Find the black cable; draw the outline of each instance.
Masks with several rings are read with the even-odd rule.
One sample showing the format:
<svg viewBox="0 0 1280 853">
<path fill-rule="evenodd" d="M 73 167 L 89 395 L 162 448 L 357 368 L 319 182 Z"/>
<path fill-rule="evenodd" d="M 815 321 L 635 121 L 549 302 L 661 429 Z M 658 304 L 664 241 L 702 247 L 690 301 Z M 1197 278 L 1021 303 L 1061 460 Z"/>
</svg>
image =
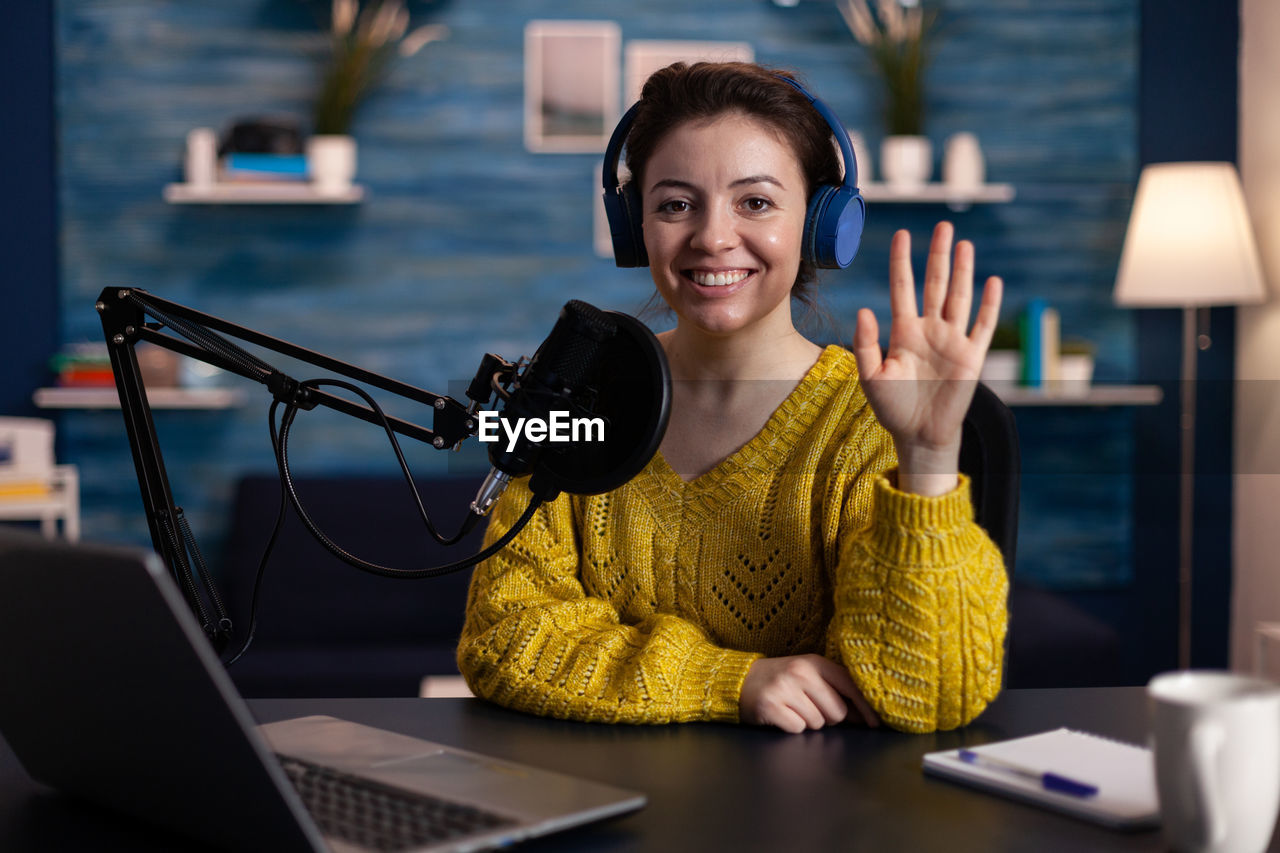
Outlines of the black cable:
<svg viewBox="0 0 1280 853">
<path fill-rule="evenodd" d="M 298 408 L 289 405 L 282 416 L 277 449 L 277 464 L 294 509 L 314 538 L 336 557 L 361 570 L 384 577 L 411 579 L 440 576 L 469 568 L 497 553 L 523 529 L 542 502 L 536 495 L 514 526 L 490 546 L 470 558 L 430 569 L 400 569 L 384 566 L 364 560 L 344 550 L 325 535 L 305 511 L 296 493 L 288 463 L 288 436 Z M 374 399 L 360 387 L 339 380 L 317 379 L 300 383 L 301 388 L 328 385 L 345 388 L 362 397 L 381 419 L 425 520 L 425 512 L 405 460 L 385 415 Z M 480 516 L 470 513 L 458 535 L 449 540 L 440 540 L 448 544 L 456 542 L 473 529 Z"/>
<path fill-rule="evenodd" d="M 256 634 L 257 616 L 261 588 L 267 566 L 284 522 L 288 500 L 284 481 L 281 478 L 279 500 L 276 518 L 269 539 L 261 557 L 255 577 L 251 600 L 249 624 L 244 641 L 240 648 L 224 665 L 229 667 L 241 658 L 249 648 Z M 276 410 L 281 401 L 275 399 L 269 409 L 269 430 L 273 451 L 278 447 L 275 425 Z"/>
<path fill-rule="evenodd" d="M 312 536 L 337 558 L 361 570 L 381 576 L 402 579 L 413 579 L 439 576 L 469 568 L 492 556 L 508 544 L 527 524 L 543 501 L 535 495 L 515 524 L 501 537 L 488 547 L 470 558 L 430 569 L 407 570 L 381 566 L 361 559 L 347 552 L 327 537 L 305 511 L 294 487 L 288 463 L 288 435 L 299 408 L 286 403 L 277 431 L 276 412 L 282 401 L 276 398 L 271 404 L 268 415 L 269 434 L 280 477 L 281 492 L 276 519 L 270 536 L 259 562 L 251 598 L 249 624 L 243 645 L 223 665 L 229 667 L 247 652 L 256 634 L 260 595 L 266 568 L 284 522 L 286 504 L 292 505 Z M 362 397 L 381 420 L 416 502 L 421 516 L 437 541 L 447 545 L 455 544 L 473 529 L 480 516 L 470 512 L 458 534 L 449 539 L 441 538 L 430 521 L 398 442 L 386 416 L 373 398 L 360 387 L 342 381 L 317 379 L 301 383 L 301 387 L 316 387 L 327 384 L 348 389 Z"/>
</svg>

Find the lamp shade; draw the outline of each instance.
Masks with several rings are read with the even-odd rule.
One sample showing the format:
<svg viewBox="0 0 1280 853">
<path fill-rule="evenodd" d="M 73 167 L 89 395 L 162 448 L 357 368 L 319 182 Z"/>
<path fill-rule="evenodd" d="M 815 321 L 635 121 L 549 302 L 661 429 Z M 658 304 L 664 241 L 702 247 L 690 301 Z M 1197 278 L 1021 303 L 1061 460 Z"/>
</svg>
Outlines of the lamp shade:
<svg viewBox="0 0 1280 853">
<path fill-rule="evenodd" d="M 1266 292 L 1258 254 L 1235 165 L 1224 162 L 1191 162 L 1148 165 L 1141 173 L 1125 238 L 1114 295 L 1118 305 L 1146 307 L 1182 307 L 1254 303 L 1264 301 Z"/>
</svg>

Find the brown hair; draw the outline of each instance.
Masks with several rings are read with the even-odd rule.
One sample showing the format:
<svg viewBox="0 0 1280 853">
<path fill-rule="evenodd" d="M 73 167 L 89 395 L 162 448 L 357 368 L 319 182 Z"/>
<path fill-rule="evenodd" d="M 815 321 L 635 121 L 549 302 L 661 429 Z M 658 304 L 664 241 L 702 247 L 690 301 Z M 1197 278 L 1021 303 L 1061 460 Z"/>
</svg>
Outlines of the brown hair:
<svg viewBox="0 0 1280 853">
<path fill-rule="evenodd" d="M 744 114 L 772 128 L 788 144 L 798 160 L 806 182 L 807 199 L 819 185 L 841 183 L 840 160 L 833 145 L 831 128 L 800 91 L 780 78 L 798 79 L 792 73 L 743 62 L 685 64 L 678 62 L 654 72 L 645 83 L 626 142 L 626 163 L 638 188 L 643 185 L 645 167 L 656 148 L 671 131 L 687 122 L 711 119 L 731 111 Z M 804 304 L 812 306 L 811 286 L 817 275 L 812 264 L 802 259 L 791 294 Z"/>
</svg>

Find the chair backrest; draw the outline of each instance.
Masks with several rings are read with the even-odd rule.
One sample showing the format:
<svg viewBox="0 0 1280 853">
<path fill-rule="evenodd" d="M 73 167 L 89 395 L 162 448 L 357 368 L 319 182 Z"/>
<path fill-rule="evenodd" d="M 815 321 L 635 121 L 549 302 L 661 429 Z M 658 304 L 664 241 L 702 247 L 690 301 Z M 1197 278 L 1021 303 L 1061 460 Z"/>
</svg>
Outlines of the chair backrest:
<svg viewBox="0 0 1280 853">
<path fill-rule="evenodd" d="M 1020 482 L 1020 452 L 1016 422 L 1011 409 L 989 388 L 979 381 L 970 407 L 964 418 L 959 468 L 971 479 L 971 495 L 975 511 L 975 519 L 1001 550 L 1010 580 L 1013 575 L 1016 553 Z"/>
</svg>

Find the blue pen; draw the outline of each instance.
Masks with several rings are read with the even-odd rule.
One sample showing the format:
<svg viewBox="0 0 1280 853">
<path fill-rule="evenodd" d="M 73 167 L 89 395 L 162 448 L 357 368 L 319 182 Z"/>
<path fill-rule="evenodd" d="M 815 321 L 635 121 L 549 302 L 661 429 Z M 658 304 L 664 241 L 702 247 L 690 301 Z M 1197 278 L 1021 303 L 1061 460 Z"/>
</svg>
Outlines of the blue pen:
<svg viewBox="0 0 1280 853">
<path fill-rule="evenodd" d="M 1094 796 L 1098 793 L 1098 787 L 1049 772 L 1041 772 L 992 756 L 961 748 L 958 752 L 959 759 L 966 763 L 987 767 L 1038 781 L 1044 789 L 1083 798 Z"/>
</svg>

